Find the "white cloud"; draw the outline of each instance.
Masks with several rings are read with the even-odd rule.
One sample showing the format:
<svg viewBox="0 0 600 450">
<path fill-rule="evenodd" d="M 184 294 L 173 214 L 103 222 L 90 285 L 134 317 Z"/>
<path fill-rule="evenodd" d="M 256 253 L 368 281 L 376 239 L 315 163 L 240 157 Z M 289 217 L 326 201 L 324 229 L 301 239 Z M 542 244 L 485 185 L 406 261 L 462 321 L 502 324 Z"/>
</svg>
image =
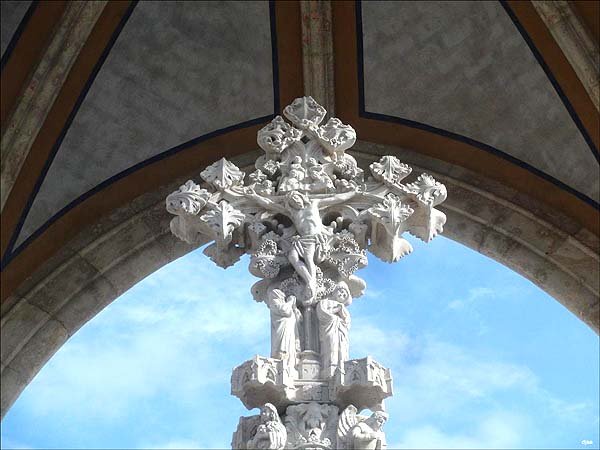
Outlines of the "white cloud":
<svg viewBox="0 0 600 450">
<path fill-rule="evenodd" d="M 350 331 L 350 349 L 354 358 L 361 358 L 371 354 L 377 358 L 378 354 L 387 355 L 398 358 L 407 350 L 411 339 L 404 333 L 397 331 L 385 331 L 368 319 L 358 317 L 353 322 Z"/>
<path fill-rule="evenodd" d="M 565 424 L 568 419 L 573 423 L 587 423 L 595 412 L 589 403 L 572 403 L 560 399 L 543 389 L 537 376 L 525 365 L 502 360 L 496 355 L 476 352 L 429 335 L 423 336 L 409 336 L 399 331 L 384 330 L 378 324 L 376 317 L 357 319 L 351 333 L 354 358 L 372 354 L 383 363 L 391 366 L 394 378 L 394 400 L 387 403 L 391 418 L 387 426 L 389 436 L 395 436 L 389 448 L 519 448 L 533 442 L 553 442 L 540 431 L 552 424 Z M 543 413 L 532 417 L 531 410 L 538 410 Z"/>
<path fill-rule="evenodd" d="M 447 306 L 450 309 L 456 310 L 466 308 L 483 299 L 489 298 L 493 298 L 495 294 L 494 290 L 489 288 L 483 287 L 478 287 L 469 289 L 467 297 L 464 299 L 455 299 L 449 302 Z"/>
<path fill-rule="evenodd" d="M 83 329 L 84 339 L 75 338 L 62 348 L 44 370 L 44 376 L 33 382 L 24 396 L 35 417 L 54 415 L 77 421 L 67 414 L 84 415 L 86 420 L 134 420 L 140 413 L 135 410 L 157 398 L 172 398 L 177 407 L 188 408 L 183 416 L 192 421 L 207 414 L 231 416 L 226 407 L 214 414 L 214 403 L 198 405 L 210 393 L 225 386 L 215 397 L 227 399 L 231 362 L 237 364 L 257 353 L 267 354 L 269 350 L 269 314 L 266 306 L 253 302 L 249 287 L 256 280 L 247 274 L 244 262 L 226 272 L 210 266 L 203 255 L 192 256 L 165 268 L 135 287 L 113 306 Z M 391 418 L 386 427 L 395 444 L 388 448 L 509 448 L 523 445 L 526 435 L 536 432 L 540 419 L 529 412 L 543 410 L 552 416 L 553 424 L 588 421 L 594 410 L 590 404 L 564 401 L 541 388 L 539 379 L 527 366 L 506 361 L 488 353 L 479 354 L 432 336 L 410 336 L 396 328 L 380 326 L 384 308 L 377 308 L 376 316 L 354 315 L 350 334 L 352 357 L 371 355 L 392 369 L 395 381 L 394 400 L 387 402 Z M 206 442 L 205 433 L 196 435 L 180 427 L 172 432 L 176 439 L 157 431 L 152 437 L 144 436 L 132 444 L 149 439 L 141 448 L 222 448 L 227 442 Z M 471 289 L 468 295 L 447 308 L 462 308 L 458 313 L 476 310 L 477 302 L 495 296 L 490 288 Z M 369 296 L 378 303 L 387 299 L 380 291 Z M 226 441 L 234 428 L 227 425 L 226 435 L 218 436 Z M 520 398 L 530 404 L 521 408 Z M 506 399 L 512 399 L 512 406 L 508 409 Z"/>
<path fill-rule="evenodd" d="M 497 393 L 510 390 L 516 390 L 532 392 L 537 386 L 537 378 L 527 367 L 495 360 L 484 355 L 474 355 L 455 345 L 443 342 L 431 337 L 426 337 L 416 348 L 421 349 L 412 355 L 411 361 L 404 361 L 396 368 L 402 375 L 401 382 L 395 384 L 396 394 L 401 400 L 396 412 L 400 414 L 399 420 L 417 420 L 437 414 L 453 415 L 467 404 L 490 398 Z"/>
<path fill-rule="evenodd" d="M 24 398 L 35 414 L 45 416 L 64 411 L 81 409 L 84 404 L 88 416 L 110 420 L 128 414 L 138 400 L 158 396 L 185 400 L 198 396 L 203 389 L 229 380 L 232 366 L 222 354 L 232 348 L 238 351 L 248 351 L 248 357 L 255 353 L 268 351 L 269 314 L 266 306 L 253 302 L 245 275 L 239 276 L 235 270 L 227 276 L 227 283 L 184 283 L 190 277 L 209 280 L 220 270 L 202 265 L 195 268 L 189 263 L 182 267 L 166 267 L 146 282 L 135 287 L 81 331 L 84 335 L 75 337 L 63 347 L 44 369 L 44 376 L 31 384 Z"/>
<path fill-rule="evenodd" d="M 203 448 L 200 442 L 190 439 L 175 439 L 177 440 L 172 440 L 161 443 L 160 444 L 144 445 L 137 447 L 140 449 L 153 449 L 176 450 L 193 450 Z"/>
<path fill-rule="evenodd" d="M 499 449 L 519 448 L 522 444 L 523 437 L 527 435 L 528 420 L 518 414 L 504 413 L 495 413 L 481 419 L 474 425 L 471 433 L 460 433 L 443 430 L 436 426 L 428 424 L 409 429 L 402 433 L 402 438 L 399 443 L 389 446 L 390 449 Z"/>
</svg>

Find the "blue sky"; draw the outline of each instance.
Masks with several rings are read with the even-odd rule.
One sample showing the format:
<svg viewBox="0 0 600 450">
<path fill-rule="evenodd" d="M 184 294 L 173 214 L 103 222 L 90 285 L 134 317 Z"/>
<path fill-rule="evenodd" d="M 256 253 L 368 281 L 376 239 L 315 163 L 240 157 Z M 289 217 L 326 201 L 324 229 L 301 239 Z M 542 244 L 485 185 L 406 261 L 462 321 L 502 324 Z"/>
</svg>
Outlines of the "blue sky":
<svg viewBox="0 0 600 450">
<path fill-rule="evenodd" d="M 395 396 L 386 403 L 391 416 L 386 428 L 389 448 L 599 448 L 599 337 L 557 302 L 524 278 L 489 259 L 448 239 L 438 238 L 426 245 L 411 239 L 416 251 L 392 266 L 381 262 L 371 255 L 368 267 L 360 272 L 368 284 L 367 293 L 350 307 L 353 321 L 350 338 L 352 358 L 370 355 L 393 370 Z M 86 325 L 62 347 L 29 385 L 2 422 L 2 448 L 227 448 L 240 415 L 251 415 L 230 392 L 230 369 L 257 354 L 269 355 L 269 320 L 267 307 L 252 300 L 249 289 L 255 279 L 247 271 L 247 258 L 224 272 L 198 250 L 162 268 L 132 288 Z"/>
</svg>

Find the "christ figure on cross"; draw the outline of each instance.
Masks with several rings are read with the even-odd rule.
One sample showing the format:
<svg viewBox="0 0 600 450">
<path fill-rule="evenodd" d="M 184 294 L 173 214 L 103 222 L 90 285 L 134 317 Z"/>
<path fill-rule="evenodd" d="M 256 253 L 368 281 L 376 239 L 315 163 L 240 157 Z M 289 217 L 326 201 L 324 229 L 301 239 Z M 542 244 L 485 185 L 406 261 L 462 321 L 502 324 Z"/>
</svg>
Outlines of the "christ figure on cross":
<svg viewBox="0 0 600 450">
<path fill-rule="evenodd" d="M 252 199 L 257 203 L 269 210 L 280 213 L 290 218 L 298 234 L 292 237 L 290 249 L 288 253 L 288 259 L 298 274 L 306 282 L 307 295 L 310 301 L 316 295 L 317 287 L 317 261 L 321 261 L 325 250 L 325 246 L 332 230 L 324 225 L 319 211 L 333 205 L 342 203 L 352 198 L 358 192 L 354 191 L 334 194 L 309 195 L 298 191 L 292 191 L 284 196 L 265 197 L 257 194 L 252 188 L 246 192 L 246 196 Z"/>
</svg>

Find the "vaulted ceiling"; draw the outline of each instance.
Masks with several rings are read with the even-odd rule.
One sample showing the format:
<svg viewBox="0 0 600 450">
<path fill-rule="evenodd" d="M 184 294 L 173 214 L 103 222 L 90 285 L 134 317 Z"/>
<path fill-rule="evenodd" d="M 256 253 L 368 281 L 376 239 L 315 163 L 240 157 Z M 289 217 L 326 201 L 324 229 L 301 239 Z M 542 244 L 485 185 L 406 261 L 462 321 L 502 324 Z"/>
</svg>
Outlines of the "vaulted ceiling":
<svg viewBox="0 0 600 450">
<path fill-rule="evenodd" d="M 25 276 L 35 260 L 43 260 L 83 226 L 155 185 L 200 168 L 219 157 L 243 153 L 255 149 L 254 133 L 292 99 L 303 94 L 303 55 L 312 44 L 303 37 L 300 22 L 320 18 L 302 17 L 298 3 L 238 2 L 109 2 L 97 18 L 22 163 L 3 204 L 2 231 L 3 273 L 15 263 L 14 285 Z M 595 232 L 600 191 L 598 172 L 598 112 L 530 2 L 368 2 L 333 2 L 331 22 L 322 21 L 321 26 L 332 28 L 335 94 L 335 114 L 357 129 L 359 139 L 407 148 L 479 172 L 562 210 Z M 39 60 L 70 9 L 66 2 L 2 1 L 3 135 L 32 76 L 21 69 L 30 60 Z"/>
</svg>

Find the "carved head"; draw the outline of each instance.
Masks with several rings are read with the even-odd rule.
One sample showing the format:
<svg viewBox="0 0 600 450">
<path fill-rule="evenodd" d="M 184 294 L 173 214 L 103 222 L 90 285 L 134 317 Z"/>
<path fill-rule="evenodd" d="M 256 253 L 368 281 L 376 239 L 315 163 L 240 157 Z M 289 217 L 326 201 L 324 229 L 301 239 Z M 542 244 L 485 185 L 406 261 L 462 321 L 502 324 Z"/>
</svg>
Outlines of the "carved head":
<svg viewBox="0 0 600 450">
<path fill-rule="evenodd" d="M 382 429 L 383 425 L 387 422 L 389 416 L 390 415 L 382 411 L 375 411 L 367 420 L 368 424 L 370 425 L 373 430 L 378 431 Z"/>
<path fill-rule="evenodd" d="M 334 300 L 345 305 L 349 305 L 351 303 L 352 299 L 349 287 L 343 280 L 342 282 L 338 283 L 333 292 L 332 296 Z"/>
<path fill-rule="evenodd" d="M 275 406 L 270 403 L 266 403 L 261 409 L 261 415 L 260 413 L 262 423 L 266 423 L 274 421 L 279 423 L 280 421 L 279 415 Z"/>
<path fill-rule="evenodd" d="M 321 427 L 322 421 L 322 417 L 321 408 L 319 404 L 315 403 L 309 403 L 304 414 L 304 419 L 308 428 L 316 428 Z"/>
<path fill-rule="evenodd" d="M 306 195 L 298 191 L 290 191 L 286 196 L 286 203 L 290 208 L 297 209 L 302 209 L 309 205 L 310 201 Z"/>
</svg>

